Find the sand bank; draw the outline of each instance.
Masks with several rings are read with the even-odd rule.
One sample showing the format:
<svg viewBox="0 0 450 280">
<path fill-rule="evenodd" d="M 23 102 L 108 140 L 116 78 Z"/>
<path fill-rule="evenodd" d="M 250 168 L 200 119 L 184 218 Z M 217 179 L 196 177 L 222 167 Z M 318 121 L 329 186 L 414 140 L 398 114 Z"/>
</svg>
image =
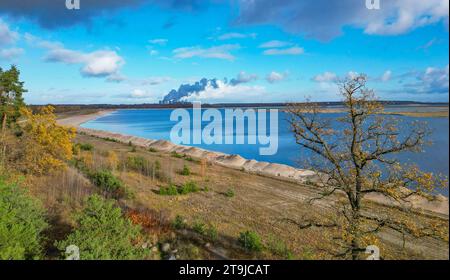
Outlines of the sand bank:
<svg viewBox="0 0 450 280">
<path fill-rule="evenodd" d="M 210 151 L 195 147 L 174 144 L 169 141 L 163 140 L 155 140 L 105 131 L 91 129 L 80 127 L 80 125 L 88 121 L 93 120 L 111 113 L 115 111 L 109 110 L 105 110 L 92 114 L 73 116 L 58 120 L 58 124 L 77 127 L 77 131 L 92 136 L 105 139 L 111 139 L 126 144 L 131 143 L 136 146 L 146 148 L 152 148 L 158 151 L 170 153 L 174 152 L 198 159 L 206 159 L 208 162 L 226 167 L 240 170 L 251 173 L 267 176 L 299 183 L 304 183 L 314 178 L 315 174 L 313 171 L 295 168 L 287 165 L 246 159 L 238 155 L 231 155 L 223 153 Z M 447 197 L 440 195 L 433 201 L 429 201 L 424 198 L 416 196 L 411 196 L 408 201 L 409 206 L 449 216 L 449 202 Z M 382 204 L 392 206 L 400 206 L 398 202 L 392 200 L 380 194 L 372 194 L 365 197 L 373 201 Z"/>
</svg>

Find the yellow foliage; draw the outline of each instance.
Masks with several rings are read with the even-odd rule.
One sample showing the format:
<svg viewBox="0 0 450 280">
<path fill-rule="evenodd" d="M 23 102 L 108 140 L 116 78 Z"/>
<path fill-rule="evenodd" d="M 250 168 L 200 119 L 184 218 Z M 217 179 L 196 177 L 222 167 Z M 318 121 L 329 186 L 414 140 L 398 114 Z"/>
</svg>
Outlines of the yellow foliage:
<svg viewBox="0 0 450 280">
<path fill-rule="evenodd" d="M 62 169 L 65 165 L 65 161 L 71 159 L 73 155 L 72 144 L 71 140 L 75 137 L 75 129 L 61 126 L 57 124 L 56 117 L 53 112 L 55 108 L 48 106 L 43 108 L 37 113 L 33 114 L 30 110 L 25 107 L 21 109 L 21 113 L 24 118 L 22 125 L 23 133 L 21 144 L 23 148 L 23 155 L 19 164 L 24 171 L 31 172 L 37 174 L 43 174 L 56 169 Z"/>
<path fill-rule="evenodd" d="M 113 151 L 108 151 L 107 161 L 108 167 L 112 169 L 113 170 L 117 169 L 118 163 L 119 165 L 119 160 L 116 153 Z"/>
<path fill-rule="evenodd" d="M 93 156 L 91 152 L 83 152 L 81 156 L 81 160 L 86 167 L 93 170 L 94 164 Z"/>
</svg>

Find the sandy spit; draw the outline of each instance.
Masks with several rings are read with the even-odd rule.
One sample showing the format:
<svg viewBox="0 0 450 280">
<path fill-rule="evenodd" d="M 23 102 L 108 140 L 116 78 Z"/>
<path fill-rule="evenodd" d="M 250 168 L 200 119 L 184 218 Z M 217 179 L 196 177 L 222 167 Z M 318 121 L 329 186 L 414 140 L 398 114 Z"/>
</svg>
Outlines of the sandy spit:
<svg viewBox="0 0 450 280">
<path fill-rule="evenodd" d="M 104 110 L 96 113 L 69 117 L 57 120 L 60 125 L 76 127 L 77 131 L 92 136 L 105 139 L 112 139 L 126 144 L 131 143 L 136 146 L 146 148 L 153 148 L 159 151 L 171 153 L 174 152 L 198 159 L 205 159 L 211 163 L 227 167 L 265 176 L 274 177 L 283 180 L 300 183 L 304 183 L 314 178 L 315 174 L 313 171 L 295 168 L 287 165 L 265 162 L 259 162 L 255 160 L 249 160 L 237 155 L 231 155 L 218 152 L 214 152 L 199 148 L 174 144 L 169 141 L 163 140 L 154 140 L 100 130 L 91 129 L 80 127 L 81 124 L 115 112 L 114 110 Z M 449 202 L 447 197 L 439 195 L 432 201 L 416 196 L 411 196 L 408 202 L 408 206 L 440 214 L 448 217 L 449 213 Z M 392 206 L 401 206 L 396 202 L 380 194 L 365 196 L 370 200 L 382 204 Z"/>
</svg>

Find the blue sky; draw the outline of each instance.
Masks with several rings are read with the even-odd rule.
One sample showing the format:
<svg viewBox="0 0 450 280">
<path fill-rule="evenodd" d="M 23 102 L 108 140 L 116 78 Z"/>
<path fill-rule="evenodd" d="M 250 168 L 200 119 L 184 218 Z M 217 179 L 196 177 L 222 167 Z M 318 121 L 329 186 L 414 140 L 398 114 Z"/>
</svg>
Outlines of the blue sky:
<svg viewBox="0 0 450 280">
<path fill-rule="evenodd" d="M 15 63 L 21 70 L 28 92 L 25 97 L 26 102 L 34 104 L 105 103 L 156 103 L 172 89 L 177 89 L 182 84 L 193 83 L 203 78 L 219 80 L 219 87 L 208 87 L 185 100 L 209 102 L 273 102 L 302 101 L 306 98 L 319 101 L 338 100 L 334 80 L 364 72 L 369 78 L 369 86 L 375 89 L 379 98 L 389 100 L 448 101 L 449 0 L 380 0 L 380 10 L 368 10 L 364 0 L 319 1 L 305 0 L 257 0 L 210 1 L 190 0 L 80 0 L 81 10 L 66 10 L 65 1 L 44 0 L 24 1 L 1 0 L 0 5 L 0 67 L 5 68 Z"/>
</svg>

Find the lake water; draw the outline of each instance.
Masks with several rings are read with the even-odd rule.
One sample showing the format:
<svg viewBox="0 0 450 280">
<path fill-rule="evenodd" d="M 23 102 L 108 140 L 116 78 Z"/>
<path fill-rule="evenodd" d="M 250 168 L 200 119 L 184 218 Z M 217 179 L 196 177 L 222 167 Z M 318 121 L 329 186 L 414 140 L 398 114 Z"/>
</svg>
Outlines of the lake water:
<svg viewBox="0 0 450 280">
<path fill-rule="evenodd" d="M 172 109 L 147 109 L 143 110 L 119 110 L 110 114 L 83 124 L 82 127 L 109 131 L 151 139 L 159 139 L 170 140 L 170 132 L 172 128 L 176 123 L 169 120 Z M 260 155 L 259 151 L 260 145 L 238 144 L 228 145 L 222 144 L 204 145 L 206 144 L 190 145 L 214 151 L 223 152 L 229 154 L 239 154 L 245 158 L 276 163 L 280 163 L 298 167 L 303 160 L 311 157 L 311 153 L 297 145 L 288 124 L 286 120 L 286 115 L 280 111 L 278 120 L 279 126 L 278 140 L 279 144 L 278 151 L 275 155 L 267 156 Z M 417 118 L 401 116 L 394 116 L 403 120 L 406 125 L 410 122 L 417 120 L 427 122 L 433 133 L 431 137 L 433 144 L 432 146 L 426 146 L 423 153 L 403 153 L 398 156 L 402 162 L 410 162 L 415 163 L 425 171 L 439 173 L 449 176 L 449 118 Z M 326 113 L 323 117 L 335 119 L 342 115 L 342 113 Z M 448 190 L 445 190 L 443 194 L 448 195 Z M 202 126 L 209 124 L 206 121 Z M 224 116 L 222 108 L 222 116 Z"/>
</svg>

